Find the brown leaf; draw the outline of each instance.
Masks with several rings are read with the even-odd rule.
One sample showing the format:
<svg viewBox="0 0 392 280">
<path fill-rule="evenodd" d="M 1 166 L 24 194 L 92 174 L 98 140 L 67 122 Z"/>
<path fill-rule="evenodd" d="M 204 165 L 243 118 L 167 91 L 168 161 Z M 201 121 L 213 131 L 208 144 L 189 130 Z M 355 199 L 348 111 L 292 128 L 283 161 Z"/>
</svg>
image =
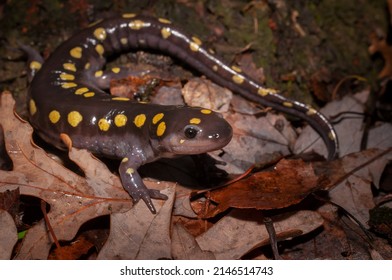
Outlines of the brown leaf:
<svg viewBox="0 0 392 280">
<path fill-rule="evenodd" d="M 112 174 L 103 163 L 98 160 L 85 150 L 79 150 L 72 148 L 69 153 L 69 157 L 85 172 L 85 178 L 77 175 L 53 160 L 41 149 L 35 146 L 30 142 L 32 129 L 29 124 L 14 116 L 13 109 L 15 103 L 10 93 L 1 94 L 0 123 L 4 131 L 7 151 L 13 162 L 13 171 L 0 171 L 0 191 L 13 190 L 20 187 L 20 194 L 34 196 L 42 199 L 50 205 L 48 217 L 58 240 L 70 240 L 74 237 L 81 225 L 92 218 L 117 212 L 129 210 L 132 205 L 128 193 L 124 190 L 118 177 Z M 29 230 L 17 255 L 16 259 L 46 259 L 52 242 L 43 219 Z M 157 202 L 159 212 L 159 204 L 164 202 Z M 145 219 L 142 215 L 139 219 Z"/>
<path fill-rule="evenodd" d="M 221 219 L 211 228 L 205 233 L 197 237 L 196 240 L 202 250 L 214 252 L 216 259 L 239 259 L 251 250 L 269 243 L 269 235 L 263 223 L 263 217 L 261 213 L 253 210 L 246 211 L 232 210 L 230 214 Z M 294 213 L 288 213 L 270 218 L 272 218 L 278 239 L 281 240 L 290 237 L 290 238 L 308 233 L 319 227 L 323 224 L 323 220 L 317 212 L 309 211 L 301 211 Z"/>
<path fill-rule="evenodd" d="M 0 208 L 9 212 L 11 216 L 15 219 L 18 215 L 20 194 L 19 189 L 17 189 L 10 191 L 8 190 L 4 192 L 0 192 Z"/>
<path fill-rule="evenodd" d="M 291 125 L 283 116 L 269 113 L 264 117 L 259 117 L 251 115 L 246 115 L 234 113 L 225 116 L 226 120 L 232 125 L 234 132 L 231 142 L 222 149 L 226 152 L 222 157 L 224 161 L 236 166 L 238 170 L 227 170 L 223 167 L 230 174 L 240 173 L 246 170 L 256 162 L 269 162 L 274 154 L 286 155 L 290 154 L 290 146 L 295 142 L 296 134 Z M 254 129 L 256 128 L 263 128 L 261 129 Z"/>
<path fill-rule="evenodd" d="M 227 112 L 233 95 L 231 91 L 225 88 L 219 86 L 215 84 L 208 80 L 200 78 L 194 78 L 184 85 L 182 92 L 185 102 L 189 106 L 210 108 L 215 111 L 222 112 Z"/>
<path fill-rule="evenodd" d="M 388 161 L 388 157 L 392 157 L 391 148 L 388 150 L 371 149 L 347 155 L 343 158 L 326 164 L 320 163 L 314 164 L 315 172 L 320 176 L 324 177 L 323 182 L 324 187 L 329 188 L 334 187 L 329 192 L 329 196 L 331 200 L 341 206 L 353 215 L 366 227 L 369 219 L 369 210 L 374 207 L 373 193 L 371 189 L 372 185 L 378 185 L 378 181 Z"/>
<path fill-rule="evenodd" d="M 12 258 L 11 257 L 13 248 L 15 245 L 18 239 L 17 229 L 13 219 L 9 213 L 7 211 L 0 209 L 0 223 L 1 227 L 0 234 L 0 260 L 4 260 Z"/>
<path fill-rule="evenodd" d="M 213 254 L 208 250 L 204 251 L 200 248 L 195 239 L 181 224 L 175 224 L 173 228 L 172 241 L 173 258 L 179 260 L 214 260 L 215 258 Z"/>
<path fill-rule="evenodd" d="M 162 184 L 154 182 L 145 181 L 147 187 L 157 189 L 161 184 L 164 189 L 163 193 L 168 196 L 168 200 L 161 202 L 163 206 L 157 209 L 157 214 L 153 215 L 144 203 L 138 203 L 129 211 L 122 213 L 113 213 L 111 216 L 111 231 L 108 239 L 104 246 L 99 253 L 98 259 L 167 259 L 171 258 L 170 221 L 175 191 L 175 183 L 164 182 Z"/>
<path fill-rule="evenodd" d="M 282 159 L 276 166 L 273 171 L 259 172 L 225 187 L 210 191 L 208 197 L 212 201 L 218 203 L 218 206 L 207 213 L 204 218 L 212 217 L 226 210 L 230 207 L 239 208 L 252 208 L 262 210 L 276 209 L 290 206 L 299 202 L 312 192 L 320 187 L 318 184 L 318 178 L 314 173 L 312 165 L 301 160 L 288 160 Z"/>
<path fill-rule="evenodd" d="M 68 246 L 65 246 L 54 249 L 49 256 L 48 259 L 55 260 L 73 260 L 81 258 L 84 254 L 87 254 L 89 250 L 93 247 L 93 243 L 87 240 L 84 236 L 80 236 Z"/>
<path fill-rule="evenodd" d="M 298 203 L 311 193 L 317 190 L 327 190 L 335 188 L 329 192 L 332 200 L 342 206 L 355 216 L 368 218 L 368 210 L 374 206 L 370 185 L 374 178 L 380 178 L 379 173 L 381 173 L 387 163 L 387 156 L 391 149 L 385 151 L 373 149 L 351 154 L 341 159 L 333 161 L 309 163 L 305 163 L 301 160 L 281 160 L 272 171 L 264 171 L 255 173 L 250 176 L 235 182 L 228 186 L 208 191 L 205 196 L 210 200 L 218 204 L 215 208 L 209 210 L 202 218 L 211 218 L 231 207 L 236 208 L 252 208 L 262 210 L 278 209 L 287 207 Z M 365 189 L 361 188 L 360 182 L 365 183 Z M 347 186 L 344 190 L 339 186 Z M 361 218 L 362 223 L 368 221 Z M 345 196 L 350 202 L 344 201 Z M 357 201 L 352 200 L 357 196 Z M 357 209 L 358 205 L 364 206 Z"/>
</svg>

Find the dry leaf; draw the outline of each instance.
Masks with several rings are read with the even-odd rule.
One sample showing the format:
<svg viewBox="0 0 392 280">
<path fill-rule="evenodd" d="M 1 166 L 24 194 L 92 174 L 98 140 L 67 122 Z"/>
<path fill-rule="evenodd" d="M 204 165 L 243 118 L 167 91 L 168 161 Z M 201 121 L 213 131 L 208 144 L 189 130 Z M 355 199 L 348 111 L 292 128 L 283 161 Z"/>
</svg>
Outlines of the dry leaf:
<svg viewBox="0 0 392 280">
<path fill-rule="evenodd" d="M 18 223 L 19 217 L 19 213 L 20 194 L 19 189 L 17 189 L 10 191 L 8 190 L 4 192 L 0 192 L 0 209 L 7 210 L 14 219 L 16 223 Z"/>
<path fill-rule="evenodd" d="M 87 254 L 90 249 L 95 245 L 89 241 L 84 237 L 83 236 L 79 236 L 78 238 L 69 245 L 57 248 L 52 251 L 48 258 L 50 260 L 71 260 L 80 259 L 83 255 Z"/>
<path fill-rule="evenodd" d="M 385 151 L 377 149 L 371 149 L 351 154 L 341 159 L 325 162 L 305 163 L 301 160 L 281 160 L 272 171 L 260 171 L 224 187 L 197 193 L 197 196 L 203 195 L 208 199 L 201 211 L 197 211 L 204 218 L 210 218 L 231 208 L 251 208 L 261 210 L 267 210 L 284 208 L 298 203 L 311 193 L 321 189 L 326 190 L 333 188 L 330 192 L 331 200 L 343 207 L 365 224 L 368 218 L 368 210 L 374 207 L 373 196 L 370 188 L 373 178 L 379 177 L 388 161 L 383 155 L 388 155 L 392 149 Z M 201 201 L 197 200 L 193 204 L 199 205 Z M 215 208 L 211 205 L 211 201 L 217 204 Z M 208 213 L 204 213 L 206 208 Z"/>
<path fill-rule="evenodd" d="M 179 260 L 213 260 L 215 259 L 214 255 L 210 252 L 201 250 L 195 239 L 182 225 L 177 223 L 173 226 L 172 237 L 172 248 L 173 258 Z"/>
<path fill-rule="evenodd" d="M 152 215 L 150 211 L 144 203 L 138 203 L 129 211 L 122 213 L 115 213 L 111 215 L 111 231 L 108 239 L 104 246 L 99 253 L 98 259 L 167 259 L 171 258 L 170 225 L 170 221 L 174 198 L 175 190 L 175 184 L 166 182 L 161 184 L 145 181 L 147 187 L 156 189 L 158 184 L 165 189 L 162 193 L 167 195 L 168 199 L 158 211 L 156 215 Z"/>
<path fill-rule="evenodd" d="M 224 217 L 205 233 L 197 237 L 196 240 L 202 250 L 214 252 L 216 259 L 239 259 L 247 253 L 256 248 L 265 245 L 269 243 L 269 235 L 263 223 L 263 217 L 260 211 L 245 211 L 233 210 L 230 214 Z M 317 212 L 307 211 L 300 211 L 295 213 L 288 213 L 283 215 L 271 217 L 273 221 L 278 239 L 289 238 L 310 232 L 317 228 L 323 224 L 323 220 Z"/>
<path fill-rule="evenodd" d="M 0 223 L 1 227 L 0 234 L 0 260 L 6 260 L 11 258 L 12 252 L 15 245 L 18 240 L 18 235 L 16 226 L 12 217 L 7 211 L 0 209 Z"/>
<path fill-rule="evenodd" d="M 329 169 L 334 178 L 331 178 L 332 182 L 337 179 L 336 174 L 351 174 L 348 178 L 344 179 L 329 192 L 330 199 L 342 207 L 353 215 L 366 227 L 368 227 L 367 223 L 369 219 L 369 210 L 375 206 L 371 187 L 373 183 L 378 184 L 378 181 L 374 181 L 375 177 L 379 179 L 388 161 L 388 157 L 391 157 L 391 149 L 388 154 L 378 149 L 371 149 L 349 155 L 339 160 L 342 163 L 338 165 L 331 165 Z M 363 166 L 353 173 L 351 173 L 361 165 Z M 371 160 L 378 157 L 377 160 Z M 381 157 L 377 156 L 379 155 L 384 155 Z"/>
<path fill-rule="evenodd" d="M 235 113 L 226 116 L 227 121 L 233 126 L 234 134 L 230 143 L 222 149 L 226 152 L 222 157 L 224 161 L 236 166 L 238 170 L 232 169 L 222 168 L 232 174 L 244 172 L 246 170 L 256 162 L 268 162 L 271 154 L 278 153 L 282 155 L 286 155 L 290 154 L 290 145 L 296 140 L 296 134 L 287 120 L 281 115 L 277 115 L 268 113 L 265 117 L 259 117 L 243 115 Z"/>
<path fill-rule="evenodd" d="M 280 209 L 298 203 L 309 194 L 322 187 L 318 182 L 318 178 L 314 173 L 312 165 L 301 160 L 288 160 L 282 159 L 276 166 L 273 171 L 257 172 L 248 177 L 235 182 L 226 187 L 221 188 L 209 191 L 207 195 L 210 201 L 217 203 L 217 207 L 209 211 L 203 218 L 208 218 L 213 217 L 231 207 L 238 208 L 251 208 L 261 210 Z"/>
<path fill-rule="evenodd" d="M 352 96 L 345 96 L 342 100 L 330 102 L 323 108 L 320 111 L 328 117 L 337 115 L 344 112 L 353 112 L 358 114 L 353 115 L 351 114 L 344 118 L 334 126 L 338 137 L 340 148 L 339 146 L 340 158 L 347 154 L 359 151 L 362 139 L 363 131 L 363 116 L 358 115 L 364 113 L 364 109 L 363 104 L 367 99 L 369 92 L 365 91 Z M 312 151 L 324 156 L 327 157 L 327 151 L 324 143 L 319 135 L 314 129 L 307 125 L 303 130 L 295 144 L 294 150 L 294 154 L 298 154 Z"/>
<path fill-rule="evenodd" d="M 195 107 L 202 107 L 211 109 L 218 112 L 227 112 L 229 108 L 231 99 L 233 95 L 231 91 L 223 87 L 219 86 L 212 82 L 208 80 L 200 78 L 194 78 L 184 85 L 182 92 L 185 102 L 187 105 Z"/>
</svg>

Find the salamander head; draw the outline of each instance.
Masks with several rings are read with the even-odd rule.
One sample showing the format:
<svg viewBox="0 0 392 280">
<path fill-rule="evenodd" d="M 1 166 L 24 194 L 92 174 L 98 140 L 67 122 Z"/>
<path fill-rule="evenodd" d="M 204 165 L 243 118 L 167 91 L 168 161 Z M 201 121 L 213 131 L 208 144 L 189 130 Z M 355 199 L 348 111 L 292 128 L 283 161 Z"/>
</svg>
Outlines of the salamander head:
<svg viewBox="0 0 392 280">
<path fill-rule="evenodd" d="M 208 109 L 189 107 L 177 107 L 175 110 L 167 111 L 160 117 L 158 113 L 156 116 L 158 120 L 151 128 L 151 143 L 153 148 L 166 156 L 175 155 L 183 155 L 198 154 L 217 150 L 223 147 L 229 143 L 232 137 L 232 129 L 228 122 L 219 114 Z"/>
</svg>

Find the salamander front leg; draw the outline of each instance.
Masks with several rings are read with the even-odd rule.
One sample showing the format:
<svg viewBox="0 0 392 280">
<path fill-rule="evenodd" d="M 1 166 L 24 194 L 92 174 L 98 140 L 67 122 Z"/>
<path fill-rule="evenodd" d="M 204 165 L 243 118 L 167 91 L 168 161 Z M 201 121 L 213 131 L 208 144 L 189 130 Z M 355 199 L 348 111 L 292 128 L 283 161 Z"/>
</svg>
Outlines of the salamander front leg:
<svg viewBox="0 0 392 280">
<path fill-rule="evenodd" d="M 143 182 L 142 179 L 137 171 L 137 169 L 139 166 L 127 158 L 124 158 L 121 163 L 119 168 L 119 172 L 122 183 L 124 189 L 128 191 L 128 192 L 132 198 L 134 203 L 138 202 L 141 198 L 145 202 L 147 206 L 154 215 L 156 210 L 150 198 L 157 199 L 161 199 L 165 200 L 169 198 L 165 195 L 161 194 L 159 190 L 152 189 L 148 189 Z"/>
</svg>

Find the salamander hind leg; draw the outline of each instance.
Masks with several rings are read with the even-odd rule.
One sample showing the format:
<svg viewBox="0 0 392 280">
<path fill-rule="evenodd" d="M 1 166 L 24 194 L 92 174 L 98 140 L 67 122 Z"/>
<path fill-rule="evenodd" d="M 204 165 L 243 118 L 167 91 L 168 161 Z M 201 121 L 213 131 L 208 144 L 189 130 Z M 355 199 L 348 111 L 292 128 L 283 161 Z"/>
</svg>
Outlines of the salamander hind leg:
<svg viewBox="0 0 392 280">
<path fill-rule="evenodd" d="M 142 179 L 137 171 L 138 165 L 131 162 L 128 158 L 124 158 L 121 163 L 119 169 L 120 177 L 124 188 L 130 195 L 135 203 L 142 199 L 146 204 L 150 211 L 155 215 L 156 211 L 151 199 L 160 199 L 165 200 L 169 198 L 165 195 L 161 194 L 159 190 L 152 189 L 148 189 L 143 182 Z"/>
</svg>

